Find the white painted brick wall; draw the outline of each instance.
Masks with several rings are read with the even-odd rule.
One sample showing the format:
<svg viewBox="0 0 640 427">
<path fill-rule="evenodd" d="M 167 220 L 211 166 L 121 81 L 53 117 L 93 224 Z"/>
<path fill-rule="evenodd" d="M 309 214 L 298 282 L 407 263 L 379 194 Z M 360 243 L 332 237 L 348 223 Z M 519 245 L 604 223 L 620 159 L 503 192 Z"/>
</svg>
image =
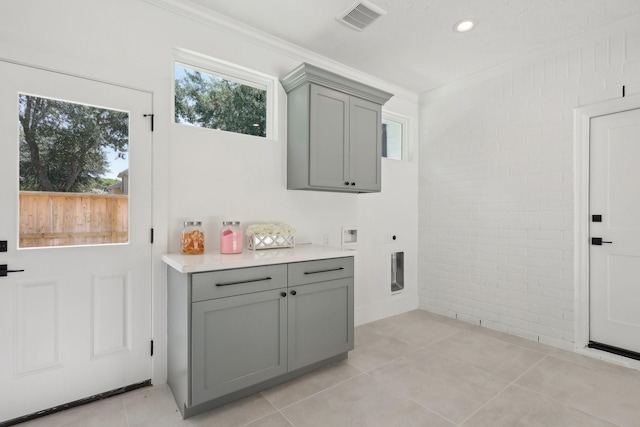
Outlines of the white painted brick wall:
<svg viewBox="0 0 640 427">
<path fill-rule="evenodd" d="M 640 93 L 640 21 L 636 20 L 606 35 L 591 39 L 585 36 L 583 42 L 507 70 L 495 71 L 422 95 L 420 103 L 420 167 L 419 226 L 420 246 L 419 291 L 421 308 L 555 346 L 571 349 L 574 335 L 573 230 L 573 108 L 621 96 L 623 84 L 627 86 L 627 94 Z"/>
</svg>

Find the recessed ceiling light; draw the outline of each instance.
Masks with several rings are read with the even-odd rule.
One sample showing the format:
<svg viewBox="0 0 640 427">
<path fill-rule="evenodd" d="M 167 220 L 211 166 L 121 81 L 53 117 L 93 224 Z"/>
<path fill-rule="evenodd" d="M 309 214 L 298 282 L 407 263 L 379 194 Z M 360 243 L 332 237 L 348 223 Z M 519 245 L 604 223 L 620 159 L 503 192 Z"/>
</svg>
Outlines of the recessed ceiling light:
<svg viewBox="0 0 640 427">
<path fill-rule="evenodd" d="M 471 30 L 474 26 L 475 25 L 473 21 L 469 19 L 465 19 L 456 23 L 453 28 L 455 32 L 466 32 Z"/>
</svg>

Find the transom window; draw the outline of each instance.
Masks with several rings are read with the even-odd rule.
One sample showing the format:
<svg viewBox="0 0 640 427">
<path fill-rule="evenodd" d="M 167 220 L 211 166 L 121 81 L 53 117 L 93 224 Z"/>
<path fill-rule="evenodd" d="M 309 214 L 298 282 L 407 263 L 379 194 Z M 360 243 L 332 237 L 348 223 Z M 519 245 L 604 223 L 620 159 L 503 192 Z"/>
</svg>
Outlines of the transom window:
<svg viewBox="0 0 640 427">
<path fill-rule="evenodd" d="M 178 124 L 190 125 L 223 131 L 274 139 L 273 112 L 275 108 L 274 81 L 269 77 L 235 66 L 197 55 L 180 54 L 174 66 L 175 89 L 174 94 L 174 121 Z"/>
<path fill-rule="evenodd" d="M 390 113 L 384 112 L 382 119 L 382 157 L 397 160 L 402 160 L 407 158 L 407 141 L 408 119 L 404 117 Z"/>
</svg>

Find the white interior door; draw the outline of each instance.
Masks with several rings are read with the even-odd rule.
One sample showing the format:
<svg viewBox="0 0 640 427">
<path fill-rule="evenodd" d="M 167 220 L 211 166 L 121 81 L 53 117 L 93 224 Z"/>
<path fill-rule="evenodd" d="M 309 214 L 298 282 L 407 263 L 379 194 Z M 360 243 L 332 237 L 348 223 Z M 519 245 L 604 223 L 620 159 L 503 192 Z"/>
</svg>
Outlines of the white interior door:
<svg viewBox="0 0 640 427">
<path fill-rule="evenodd" d="M 640 162 L 640 108 L 591 118 L 590 148 L 590 238 L 602 238 L 602 245 L 592 241 L 590 248 L 590 341 L 622 349 L 640 353 Z M 601 215 L 600 221 L 592 215 Z"/>
<path fill-rule="evenodd" d="M 0 264 L 6 264 L 9 270 L 23 270 L 0 278 L 0 422 L 125 386 L 151 379 L 151 248 L 150 244 L 152 139 L 149 122 L 142 114 L 151 112 L 152 101 L 149 93 L 0 61 L 0 147 L 0 240 L 8 240 L 8 251 L 0 254 Z M 123 159 L 108 164 L 120 175 L 113 187 L 107 190 L 103 181 L 95 178 L 106 169 L 99 156 L 113 156 L 118 152 Z M 51 187 L 37 187 L 48 180 Z"/>
</svg>

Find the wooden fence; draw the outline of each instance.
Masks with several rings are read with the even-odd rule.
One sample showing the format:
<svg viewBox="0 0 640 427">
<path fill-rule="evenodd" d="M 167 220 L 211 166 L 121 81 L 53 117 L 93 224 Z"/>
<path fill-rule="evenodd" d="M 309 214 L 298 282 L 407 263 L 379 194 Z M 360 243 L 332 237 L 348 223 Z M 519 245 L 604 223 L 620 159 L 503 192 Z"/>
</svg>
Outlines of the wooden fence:
<svg viewBox="0 0 640 427">
<path fill-rule="evenodd" d="M 128 196 L 107 194 L 39 192 L 20 191 L 20 247 L 40 247 L 124 243 L 128 242 Z"/>
</svg>

